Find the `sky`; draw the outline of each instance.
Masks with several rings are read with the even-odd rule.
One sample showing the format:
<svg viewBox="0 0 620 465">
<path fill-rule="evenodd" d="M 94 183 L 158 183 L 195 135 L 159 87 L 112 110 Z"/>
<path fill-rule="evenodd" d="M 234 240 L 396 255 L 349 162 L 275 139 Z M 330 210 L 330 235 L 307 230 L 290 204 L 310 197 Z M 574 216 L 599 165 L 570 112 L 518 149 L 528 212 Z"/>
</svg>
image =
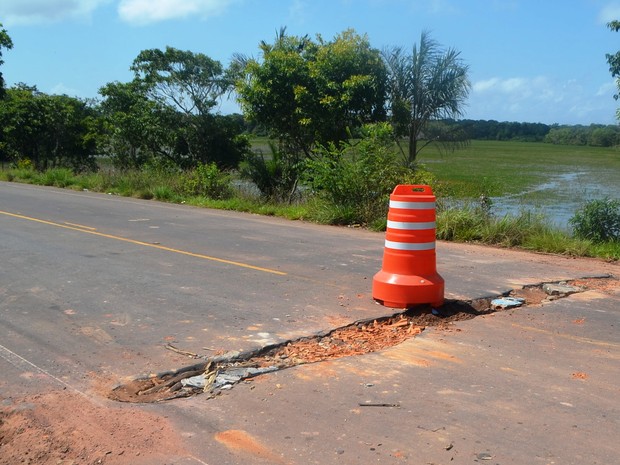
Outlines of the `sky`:
<svg viewBox="0 0 620 465">
<path fill-rule="evenodd" d="M 553 124 L 616 124 L 616 111 L 620 103 L 612 98 L 617 89 L 604 55 L 620 50 L 620 32 L 612 32 L 605 25 L 611 20 L 620 18 L 620 0 L 28 0 L 0 0 L 0 20 L 14 43 L 13 50 L 3 50 L 4 65 L 0 68 L 9 86 L 22 82 L 50 94 L 64 94 L 81 98 L 99 98 L 98 90 L 111 81 L 129 82 L 133 77 L 129 67 L 141 50 L 170 47 L 205 54 L 227 66 L 235 52 L 259 58 L 259 41 L 272 42 L 281 26 L 285 26 L 289 35 L 318 35 L 329 40 L 349 27 L 367 36 L 372 46 L 378 49 L 395 46 L 410 48 L 419 43 L 421 31 L 428 31 L 433 39 L 445 47 L 455 48 L 468 66 L 472 87 L 463 118 Z M 222 102 L 218 108 L 221 113 L 240 111 L 233 98 Z"/>
</svg>

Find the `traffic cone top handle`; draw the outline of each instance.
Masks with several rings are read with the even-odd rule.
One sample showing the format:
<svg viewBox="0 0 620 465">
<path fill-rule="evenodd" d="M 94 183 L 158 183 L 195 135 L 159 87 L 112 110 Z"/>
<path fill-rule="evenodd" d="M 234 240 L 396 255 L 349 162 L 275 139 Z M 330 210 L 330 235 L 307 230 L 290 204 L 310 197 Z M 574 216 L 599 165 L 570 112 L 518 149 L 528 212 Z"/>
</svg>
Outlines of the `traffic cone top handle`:
<svg viewBox="0 0 620 465">
<path fill-rule="evenodd" d="M 433 191 L 429 185 L 397 185 L 393 191 L 392 195 L 401 195 L 405 196 L 410 195 L 433 195 Z"/>
</svg>

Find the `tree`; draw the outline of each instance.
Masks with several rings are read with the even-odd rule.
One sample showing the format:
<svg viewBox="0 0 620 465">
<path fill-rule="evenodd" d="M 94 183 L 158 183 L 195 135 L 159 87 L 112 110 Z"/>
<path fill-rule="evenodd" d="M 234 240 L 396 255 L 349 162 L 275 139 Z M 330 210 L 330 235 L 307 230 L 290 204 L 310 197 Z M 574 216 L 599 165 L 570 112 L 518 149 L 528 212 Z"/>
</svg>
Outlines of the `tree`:
<svg viewBox="0 0 620 465">
<path fill-rule="evenodd" d="M 140 81 L 134 81 L 127 83 L 114 82 L 106 84 L 98 91 L 104 98 L 100 106 L 103 124 L 100 133 L 101 137 L 99 143 L 100 151 L 110 156 L 118 168 L 138 168 L 154 158 L 160 158 L 167 159 L 175 165 L 175 158 L 172 150 L 175 144 L 173 135 L 174 131 L 165 123 L 172 118 L 166 118 L 165 108 L 160 104 L 149 99 L 147 95 L 146 88 Z"/>
<path fill-rule="evenodd" d="M 609 65 L 609 69 L 612 77 L 616 78 L 616 84 L 620 90 L 620 50 L 614 54 L 606 54 L 606 58 Z M 608 22 L 607 26 L 611 31 L 616 32 L 620 31 L 620 21 L 616 20 Z M 617 101 L 620 97 L 620 94 L 618 93 L 613 96 Z M 620 108 L 617 112 L 617 118 L 620 119 Z"/>
<path fill-rule="evenodd" d="M 393 47 L 384 51 L 383 55 L 388 71 L 388 97 L 391 113 L 392 122 L 397 137 L 408 136 L 409 146 L 404 160 L 407 166 L 413 166 L 420 151 L 429 143 L 442 141 L 442 134 L 434 134 L 431 138 L 426 132 L 431 121 L 440 119 L 457 118 L 462 115 L 464 104 L 468 96 L 471 85 L 468 79 L 468 68 L 460 58 L 460 52 L 451 48 L 444 50 L 433 40 L 427 32 L 422 32 L 419 45 L 414 45 L 410 55 L 401 47 Z M 426 138 L 425 143 L 419 143 Z"/>
<path fill-rule="evenodd" d="M 48 95 L 40 92 L 35 88 L 21 84 L 7 90 L 7 95 L 0 103 L 0 126 L 6 152 L 15 160 L 29 158 L 37 169 L 62 166 L 69 167 L 76 170 L 93 169 L 95 165 L 94 158 L 96 151 L 95 142 L 91 137 L 89 121 L 94 116 L 94 110 L 84 101 L 64 95 Z"/>
<path fill-rule="evenodd" d="M 165 125 L 160 127 L 175 139 L 160 147 L 159 151 L 174 159 L 176 164 L 184 168 L 214 162 L 220 167 L 235 168 L 249 147 L 248 141 L 240 135 L 242 128 L 235 118 L 212 114 L 211 111 L 225 92 L 231 89 L 232 83 L 220 63 L 203 54 L 166 47 L 165 51 L 154 49 L 141 51 L 130 68 L 135 74 L 135 85 L 144 90 L 144 94 L 151 103 L 156 105 L 160 115 L 165 118 Z"/>
<path fill-rule="evenodd" d="M 230 86 L 221 64 L 203 54 L 180 50 L 167 46 L 165 51 L 154 49 L 141 51 L 130 68 L 135 74 L 136 79 L 145 84 L 149 95 L 153 100 L 165 105 L 171 106 L 188 115 L 205 115 L 216 105 L 217 101 Z"/>
<path fill-rule="evenodd" d="M 308 37 L 288 36 L 285 28 L 281 28 L 272 45 L 262 41 L 259 45 L 261 56 L 258 60 L 238 55 L 229 69 L 236 82 L 236 90 L 245 118 L 266 129 L 268 135 L 277 141 L 277 146 L 272 146 L 271 160 L 266 160 L 260 155 L 246 157 L 244 171 L 258 185 L 266 187 L 262 194 L 292 199 L 306 159 L 313 157 L 313 150 L 317 145 L 336 144 L 351 137 L 351 133 L 365 123 L 385 119 L 385 68 L 379 51 L 372 48 L 366 36 L 361 36 L 349 29 L 328 42 L 318 35 L 314 41 Z M 264 182 L 264 174 L 277 173 L 278 183 Z"/>
<path fill-rule="evenodd" d="M 2 27 L 2 23 L 0 23 L 0 66 L 5 63 L 2 59 L 2 48 L 8 49 L 12 49 L 13 45 L 12 41 L 6 30 Z M 0 99 L 4 98 L 5 92 L 5 83 L 2 72 L 0 72 Z"/>
<path fill-rule="evenodd" d="M 379 51 L 372 48 L 366 36 L 360 36 L 352 30 L 345 31 L 330 41 L 325 41 L 319 35 L 314 41 L 307 36 L 300 37 L 287 35 L 284 27 L 277 35 L 273 44 L 260 42 L 261 61 L 238 56 L 236 64 L 239 74 L 236 81 L 236 88 L 244 114 L 247 118 L 267 128 L 271 137 L 278 140 L 282 150 L 304 157 L 311 157 L 313 145 L 346 140 L 353 129 L 365 123 L 384 119 L 385 85 L 385 70 Z"/>
<path fill-rule="evenodd" d="M 611 147 L 617 145 L 618 139 L 618 131 L 617 126 L 600 126 L 592 128 L 590 135 L 588 145 L 592 146 L 607 147 Z"/>
<path fill-rule="evenodd" d="M 360 36 L 350 29 L 336 36 L 332 41 L 326 42 L 319 36 L 315 59 L 309 63 L 310 74 L 315 83 L 318 93 L 318 98 L 309 103 L 316 105 L 315 111 L 322 116 L 315 119 L 318 127 L 316 140 L 321 144 L 344 141 L 350 138 L 350 132 L 366 124 L 385 120 L 386 115 L 385 108 L 387 74 L 379 51 L 371 47 L 366 35 Z"/>
<path fill-rule="evenodd" d="M 311 125 L 312 119 L 298 101 L 298 94 L 303 93 L 308 97 L 307 89 L 314 87 L 310 77 L 307 62 L 313 53 L 314 43 L 306 37 L 287 36 L 283 27 L 272 45 L 262 41 L 259 46 L 262 56 L 262 61 L 237 57 L 236 62 L 239 74 L 236 83 L 236 91 L 245 117 L 249 120 L 265 127 L 270 137 L 277 140 L 280 146 L 278 151 L 282 156 L 279 160 L 292 168 L 297 165 L 303 155 L 309 156 L 314 139 L 314 129 Z"/>
</svg>

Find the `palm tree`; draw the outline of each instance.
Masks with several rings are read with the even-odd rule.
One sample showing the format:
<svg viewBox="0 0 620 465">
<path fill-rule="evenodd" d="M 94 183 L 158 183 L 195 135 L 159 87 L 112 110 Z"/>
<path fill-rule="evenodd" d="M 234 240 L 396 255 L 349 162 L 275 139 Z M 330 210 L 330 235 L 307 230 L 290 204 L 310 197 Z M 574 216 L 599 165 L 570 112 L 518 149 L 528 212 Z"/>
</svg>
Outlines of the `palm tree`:
<svg viewBox="0 0 620 465">
<path fill-rule="evenodd" d="M 451 48 L 444 50 L 426 31 L 421 34 L 419 47 L 414 45 L 411 55 L 407 54 L 401 46 L 384 50 L 383 55 L 389 74 L 389 102 L 395 134 L 399 137 L 408 136 L 409 143 L 408 152 L 403 152 L 405 164 L 410 167 L 414 165 L 419 152 L 430 143 L 441 141 L 442 135 L 429 136 L 425 132 L 432 121 L 442 119 L 457 118 L 463 114 L 463 108 L 471 87 L 468 77 L 468 67 L 460 58 L 460 52 Z"/>
</svg>

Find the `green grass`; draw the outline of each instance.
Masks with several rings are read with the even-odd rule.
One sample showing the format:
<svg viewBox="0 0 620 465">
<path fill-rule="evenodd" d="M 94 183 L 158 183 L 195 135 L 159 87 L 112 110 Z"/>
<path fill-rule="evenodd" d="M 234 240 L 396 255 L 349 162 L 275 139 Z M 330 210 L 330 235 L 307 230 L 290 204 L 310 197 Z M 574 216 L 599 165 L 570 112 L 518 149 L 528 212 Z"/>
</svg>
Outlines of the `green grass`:
<svg viewBox="0 0 620 465">
<path fill-rule="evenodd" d="M 601 258 L 612 261 L 620 260 L 620 242 L 616 241 L 615 242 L 611 242 L 596 244 L 592 245 L 588 252 L 588 256 L 596 257 Z"/>
<path fill-rule="evenodd" d="M 439 182 L 447 185 L 449 193 L 457 198 L 478 197 L 482 192 L 491 196 L 520 195 L 548 181 L 550 174 L 558 174 L 587 172 L 591 180 L 611 185 L 620 185 L 620 149 L 579 146 L 565 146 L 539 143 L 493 141 L 472 141 L 468 147 L 449 153 L 441 153 L 434 147 L 429 146 L 418 156 L 418 161 L 437 177 Z M 575 196 L 578 190 L 581 186 L 575 186 Z"/>
<path fill-rule="evenodd" d="M 271 150 L 269 146 L 270 139 L 268 137 L 264 137 L 255 136 L 250 139 L 251 148 L 254 152 L 261 153 L 265 156 L 269 156 L 271 154 Z"/>
</svg>

